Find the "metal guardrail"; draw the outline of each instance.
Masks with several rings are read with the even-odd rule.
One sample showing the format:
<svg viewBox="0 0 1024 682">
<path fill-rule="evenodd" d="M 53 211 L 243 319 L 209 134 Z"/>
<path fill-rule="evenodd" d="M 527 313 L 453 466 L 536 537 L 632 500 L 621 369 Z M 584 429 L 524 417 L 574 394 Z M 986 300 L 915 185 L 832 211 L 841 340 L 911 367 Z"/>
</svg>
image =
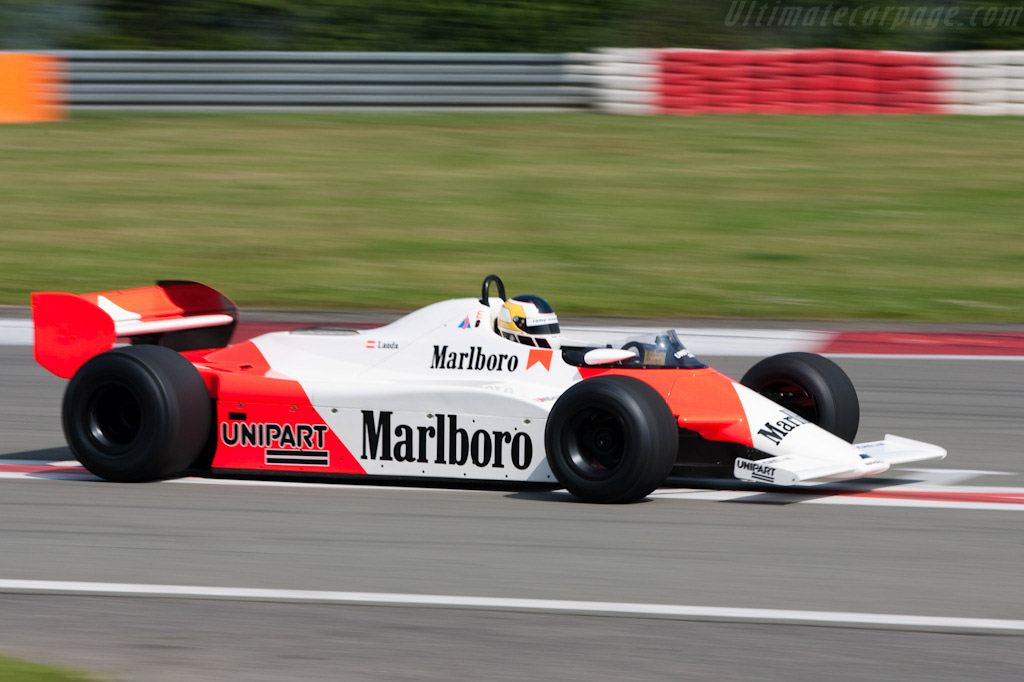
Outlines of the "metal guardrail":
<svg viewBox="0 0 1024 682">
<path fill-rule="evenodd" d="M 592 79 L 588 69 L 594 58 L 589 54 L 488 53 L 251 52 L 179 51 L 65 51 L 52 53 L 64 58 L 68 66 L 68 105 L 74 110 L 258 111 L 377 110 L 400 109 L 475 110 L 569 110 L 589 108 L 593 102 Z"/>
</svg>

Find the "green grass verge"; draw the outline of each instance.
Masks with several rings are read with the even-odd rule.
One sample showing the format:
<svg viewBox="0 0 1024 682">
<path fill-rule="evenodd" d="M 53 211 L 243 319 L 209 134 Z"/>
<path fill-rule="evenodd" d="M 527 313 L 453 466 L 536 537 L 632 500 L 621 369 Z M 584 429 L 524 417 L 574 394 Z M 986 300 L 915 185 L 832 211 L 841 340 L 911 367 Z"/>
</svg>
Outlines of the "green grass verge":
<svg viewBox="0 0 1024 682">
<path fill-rule="evenodd" d="M 475 295 L 484 274 L 500 273 L 513 293 L 540 293 L 562 312 L 590 314 L 1007 321 L 1024 319 L 1024 119 L 968 117 L 616 117 L 582 114 L 342 115 L 82 115 L 64 123 L 0 126 L 0 302 L 25 304 L 29 290 L 90 291 L 147 284 L 158 278 L 188 278 L 210 283 L 245 306 L 378 307 L 406 310 L 446 297 Z"/>
<path fill-rule="evenodd" d="M 99 678 L 85 673 L 63 668 L 27 662 L 11 658 L 0 656 L 0 682 L 99 682 Z"/>
</svg>

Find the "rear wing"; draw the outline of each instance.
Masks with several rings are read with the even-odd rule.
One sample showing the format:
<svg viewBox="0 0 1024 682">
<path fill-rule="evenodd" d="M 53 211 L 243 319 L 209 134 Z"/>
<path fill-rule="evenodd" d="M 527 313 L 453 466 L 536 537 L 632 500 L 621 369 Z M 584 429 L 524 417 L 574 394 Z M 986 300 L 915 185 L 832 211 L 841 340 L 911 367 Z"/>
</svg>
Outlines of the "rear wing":
<svg viewBox="0 0 1024 682">
<path fill-rule="evenodd" d="M 31 297 L 34 331 L 34 350 L 36 361 L 46 369 L 60 377 L 69 378 L 90 358 L 113 347 L 117 338 L 129 338 L 132 344 L 147 343 L 167 346 L 176 350 L 189 350 L 223 347 L 230 340 L 238 315 L 236 306 L 225 296 L 205 285 L 184 281 L 160 281 L 156 286 L 76 295 L 62 292 L 35 292 Z"/>
</svg>

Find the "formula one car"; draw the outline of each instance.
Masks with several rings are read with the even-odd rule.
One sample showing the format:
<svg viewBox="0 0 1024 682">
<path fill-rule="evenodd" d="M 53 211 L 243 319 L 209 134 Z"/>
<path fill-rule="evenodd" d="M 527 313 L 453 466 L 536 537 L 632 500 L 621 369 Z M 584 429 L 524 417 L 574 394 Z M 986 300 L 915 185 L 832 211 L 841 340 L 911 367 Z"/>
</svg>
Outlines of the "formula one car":
<svg viewBox="0 0 1024 682">
<path fill-rule="evenodd" d="M 784 486 L 812 479 L 852 478 L 885 472 L 892 464 L 945 457 L 940 447 L 891 435 L 880 441 L 851 445 L 859 424 L 859 400 L 847 375 L 833 361 L 809 353 L 789 353 L 762 360 L 737 382 L 704 365 L 684 347 L 674 330 L 602 342 L 574 341 L 561 334 L 556 315 L 545 300 L 533 295 L 506 298 L 502 281 L 492 274 L 484 280 L 481 297 L 436 302 L 379 329 L 360 331 L 326 326 L 271 333 L 228 346 L 237 317 L 236 307 L 218 291 L 194 282 L 164 281 L 152 287 L 78 295 L 49 292 L 32 294 L 36 358 L 42 366 L 69 381 L 63 403 L 63 426 L 71 451 L 91 473 L 110 481 L 142 481 L 177 476 L 190 469 L 245 473 L 423 478 L 561 485 L 581 500 L 605 504 L 642 499 L 685 467 L 722 467 L 739 479 Z"/>
</svg>

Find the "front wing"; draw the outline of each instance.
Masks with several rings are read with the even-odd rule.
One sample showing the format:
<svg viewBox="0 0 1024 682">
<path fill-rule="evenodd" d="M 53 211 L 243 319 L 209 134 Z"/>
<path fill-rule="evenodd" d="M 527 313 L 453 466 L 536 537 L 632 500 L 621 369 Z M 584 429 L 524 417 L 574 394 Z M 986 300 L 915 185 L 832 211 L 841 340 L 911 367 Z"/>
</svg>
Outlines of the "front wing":
<svg viewBox="0 0 1024 682">
<path fill-rule="evenodd" d="M 946 450 L 938 446 L 889 434 L 882 440 L 853 445 L 861 459 L 860 464 L 852 467 L 847 462 L 837 462 L 807 454 L 789 454 L 758 460 L 738 458 L 734 466 L 734 475 L 741 480 L 791 486 L 811 479 L 849 479 L 881 473 L 887 470 L 893 465 L 925 460 L 942 459 L 947 455 Z"/>
</svg>

